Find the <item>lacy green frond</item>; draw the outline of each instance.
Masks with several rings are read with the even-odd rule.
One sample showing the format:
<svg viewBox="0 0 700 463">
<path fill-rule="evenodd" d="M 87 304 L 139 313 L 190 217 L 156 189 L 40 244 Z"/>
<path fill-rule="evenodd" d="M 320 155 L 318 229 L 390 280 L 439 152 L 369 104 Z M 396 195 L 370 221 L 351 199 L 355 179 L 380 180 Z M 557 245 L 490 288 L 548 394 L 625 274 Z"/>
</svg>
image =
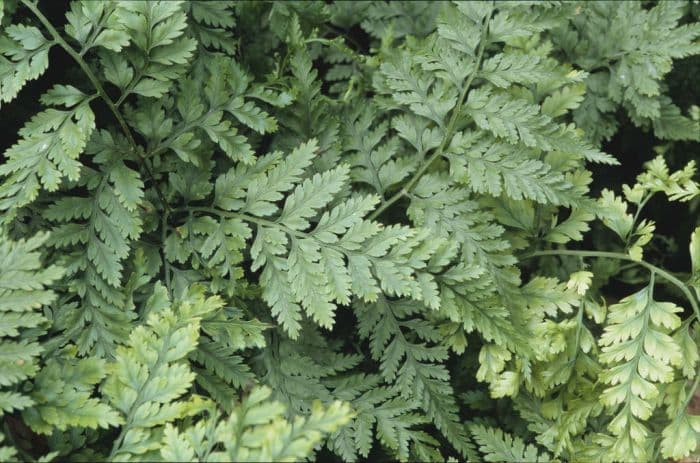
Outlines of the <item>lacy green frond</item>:
<svg viewBox="0 0 700 463">
<path fill-rule="evenodd" d="M 75 182 L 79 178 L 82 165 L 77 159 L 83 151 L 91 134 L 95 127 L 95 117 L 89 105 L 93 98 L 70 86 L 56 86 L 41 98 L 44 103 L 65 105 L 68 109 L 62 110 L 51 108 L 36 114 L 19 132 L 20 140 L 5 151 L 4 155 L 7 160 L 0 168 L 0 176 L 5 177 L 0 187 L 0 210 L 3 210 L 8 218 L 12 216 L 13 211 L 34 201 L 42 188 L 48 191 L 56 191 L 64 180 Z"/>
<path fill-rule="evenodd" d="M 57 294 L 47 287 L 62 277 L 64 269 L 54 264 L 44 268 L 40 249 L 49 237 L 46 233 L 36 235 L 30 238 L 13 241 L 2 231 L 0 246 L 0 335 L 2 342 L 0 349 L 0 416 L 35 405 L 35 399 L 20 388 L 24 381 L 40 373 L 39 358 L 43 350 L 38 338 L 45 330 L 48 320 L 39 309 L 54 302 Z"/>
<path fill-rule="evenodd" d="M 346 461 L 576 461 L 683 460 L 697 456 L 700 425 L 691 406 L 700 386 L 700 227 L 696 217 L 700 199 L 696 160 L 700 110 L 695 101 L 700 11 L 695 2 L 513 1 L 242 2 L 173 0 L 73 1 L 0 0 L 0 98 L 5 134 L 0 171 L 0 460 L 289 461 L 335 459 Z"/>
<path fill-rule="evenodd" d="M 248 460 L 255 461 L 295 461 L 312 456 L 314 448 L 325 435 L 334 431 L 353 416 L 347 404 L 335 402 L 326 407 L 315 401 L 309 416 L 297 417 L 289 421 L 284 418 L 285 407 L 280 403 L 267 400 L 272 392 L 268 387 L 259 387 L 252 390 L 248 396 L 237 406 L 228 418 L 220 419 L 216 414 L 211 418 L 202 420 L 181 432 L 168 423 L 164 431 L 159 456 L 166 461 L 219 461 L 223 460 L 238 461 Z"/>
<path fill-rule="evenodd" d="M 158 449 L 163 430 L 162 426 L 174 420 L 199 413 L 206 406 L 206 400 L 197 395 L 182 397 L 191 387 L 195 377 L 186 359 L 189 353 L 196 349 L 199 336 L 201 318 L 219 309 L 223 302 L 217 297 L 206 298 L 194 292 L 188 299 L 181 302 L 176 309 L 166 308 L 150 313 L 146 323 L 135 328 L 130 334 L 128 344 L 117 348 L 115 359 L 108 367 L 108 376 L 101 389 L 105 397 L 124 421 L 119 436 L 114 440 L 109 459 L 131 458 L 136 457 L 147 458 L 150 451 Z"/>
<path fill-rule="evenodd" d="M 470 430 L 476 441 L 479 445 L 480 452 L 484 454 L 484 461 L 493 462 L 512 462 L 512 463 L 524 461 L 541 462 L 551 461 L 551 457 L 546 453 L 540 453 L 536 447 L 532 445 L 526 445 L 520 438 L 512 436 L 498 429 L 491 428 L 481 425 L 471 425 Z"/>
</svg>

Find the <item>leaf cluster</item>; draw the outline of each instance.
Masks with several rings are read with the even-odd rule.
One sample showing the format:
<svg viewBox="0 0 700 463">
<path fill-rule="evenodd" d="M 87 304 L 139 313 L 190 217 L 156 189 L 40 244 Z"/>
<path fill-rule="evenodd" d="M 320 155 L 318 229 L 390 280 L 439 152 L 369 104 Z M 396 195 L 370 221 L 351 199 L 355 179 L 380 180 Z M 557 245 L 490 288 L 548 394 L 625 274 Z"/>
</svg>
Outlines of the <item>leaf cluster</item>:
<svg viewBox="0 0 700 463">
<path fill-rule="evenodd" d="M 387 2 L 71 1 L 65 12 L 34 0 L 0 1 L 0 104 L 10 114 L 33 111 L 20 128 L 7 131 L 0 173 L 0 460 L 153 461 L 298 461 L 306 459 L 441 461 L 659 460 L 685 458 L 698 448 L 700 420 L 687 409 L 699 384 L 700 227 L 682 241 L 684 273 L 667 264 L 659 250 L 675 251 L 677 243 L 661 233 L 665 218 L 648 215 L 650 201 L 671 201 L 690 211 L 700 202 L 695 159 L 675 155 L 698 147 L 700 115 L 696 105 L 673 101 L 669 85 L 674 63 L 700 55 L 700 23 L 687 3 L 521 1 Z M 635 165 L 603 145 L 627 122 L 663 142 L 629 184 L 603 185 L 598 174 Z"/>
</svg>

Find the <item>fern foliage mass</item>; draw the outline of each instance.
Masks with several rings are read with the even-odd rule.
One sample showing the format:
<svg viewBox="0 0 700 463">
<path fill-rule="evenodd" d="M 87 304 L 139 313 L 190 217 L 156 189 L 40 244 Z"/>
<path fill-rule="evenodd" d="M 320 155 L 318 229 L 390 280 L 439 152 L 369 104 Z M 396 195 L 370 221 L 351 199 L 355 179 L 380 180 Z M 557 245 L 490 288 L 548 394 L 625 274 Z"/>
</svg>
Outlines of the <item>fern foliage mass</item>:
<svg viewBox="0 0 700 463">
<path fill-rule="evenodd" d="M 700 417 L 691 405 L 700 385 L 700 259 L 699 106 L 700 4 L 696 1 L 308 1 L 112 0 L 96 1 L 0 0 L 0 102 L 4 127 L 0 181 L 0 460 L 32 461 L 552 461 L 656 461 L 700 456 Z"/>
</svg>

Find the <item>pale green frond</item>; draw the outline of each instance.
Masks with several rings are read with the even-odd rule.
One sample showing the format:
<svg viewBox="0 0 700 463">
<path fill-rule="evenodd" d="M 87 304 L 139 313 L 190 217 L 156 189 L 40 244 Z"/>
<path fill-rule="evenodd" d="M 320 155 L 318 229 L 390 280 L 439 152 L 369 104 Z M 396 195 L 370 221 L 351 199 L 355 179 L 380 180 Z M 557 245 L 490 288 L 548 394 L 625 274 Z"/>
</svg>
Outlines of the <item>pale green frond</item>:
<svg viewBox="0 0 700 463">
<path fill-rule="evenodd" d="M 46 39 L 40 30 L 35 27 L 18 24 L 5 27 L 4 32 L 0 37 L 0 102 L 8 103 L 13 100 L 27 83 L 38 78 L 45 72 L 49 65 L 49 51 L 54 43 Z"/>
<path fill-rule="evenodd" d="M 56 265 L 43 266 L 41 248 L 48 238 L 48 234 L 37 234 L 27 239 L 11 240 L 2 230 L 0 244 L 0 340 L 0 388 L 0 415 L 17 410 L 25 409 L 36 403 L 26 391 L 12 391 L 15 387 L 40 372 L 39 357 L 44 349 L 36 340 L 45 331 L 41 328 L 48 320 L 39 309 L 54 302 L 57 294 L 48 287 L 61 278 L 64 273 L 64 269 Z"/>
</svg>

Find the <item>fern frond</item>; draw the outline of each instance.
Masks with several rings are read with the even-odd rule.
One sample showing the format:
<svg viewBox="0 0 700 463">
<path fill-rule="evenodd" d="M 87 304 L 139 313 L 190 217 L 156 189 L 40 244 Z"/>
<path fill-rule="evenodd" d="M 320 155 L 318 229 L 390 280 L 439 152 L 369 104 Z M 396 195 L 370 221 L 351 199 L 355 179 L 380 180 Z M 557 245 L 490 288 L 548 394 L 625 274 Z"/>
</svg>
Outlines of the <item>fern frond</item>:
<svg viewBox="0 0 700 463">
<path fill-rule="evenodd" d="M 140 325 L 131 332 L 127 346 L 118 346 L 114 362 L 109 365 L 107 378 L 102 387 L 103 395 L 124 418 L 124 423 L 110 453 L 111 458 L 124 458 L 133 456 L 146 455 L 148 451 L 158 449 L 164 425 L 176 419 L 195 414 L 203 409 L 205 401 L 196 394 L 181 400 L 182 395 L 192 386 L 195 376 L 185 359 L 197 346 L 201 317 L 221 308 L 222 302 L 218 297 L 207 298 L 196 292 L 179 304 L 176 310 L 168 308 L 150 314 L 146 325 Z"/>
<path fill-rule="evenodd" d="M 19 132 L 20 140 L 3 154 L 7 160 L 0 168 L 0 176 L 6 177 L 0 187 L 0 210 L 6 211 L 8 219 L 12 216 L 13 211 L 34 201 L 42 187 L 49 191 L 56 191 L 64 180 L 75 181 L 79 178 L 82 165 L 77 159 L 84 149 L 95 126 L 95 117 L 89 105 L 94 96 L 87 96 L 74 87 L 58 86 L 44 96 L 43 101 L 66 105 L 69 109 L 63 110 L 51 108 L 36 114 Z"/>
<path fill-rule="evenodd" d="M 653 301 L 654 279 L 652 275 L 650 285 L 609 308 L 609 323 L 600 339 L 602 350 L 600 360 L 610 366 L 601 373 L 600 379 L 608 386 L 600 397 L 601 403 L 617 412 L 608 426 L 610 432 L 617 437 L 617 442 L 610 449 L 614 459 L 623 460 L 630 455 L 643 459 L 647 454 L 646 440 L 649 431 L 643 421 L 650 417 L 656 405 L 653 400 L 659 393 L 658 384 L 672 382 L 674 369 L 681 361 L 681 349 L 667 333 L 680 326 L 680 320 L 676 313 L 682 310 L 673 304 Z"/>
<path fill-rule="evenodd" d="M 237 47 L 237 40 L 230 38 L 230 30 L 236 23 L 236 19 L 230 7 L 232 6 L 229 2 L 219 1 L 210 1 L 208 2 L 198 2 L 185 4 L 190 10 L 191 17 L 195 20 L 189 22 L 189 29 L 193 31 L 196 35 L 198 42 L 206 46 L 227 52 L 229 55 L 233 55 Z"/>
<path fill-rule="evenodd" d="M 375 112 L 371 107 L 364 107 L 349 117 L 351 122 L 346 125 L 342 131 L 343 145 L 348 152 L 348 161 L 351 166 L 351 176 L 353 181 L 371 186 L 375 193 L 383 197 L 390 189 L 402 181 L 416 169 L 416 158 L 412 156 L 399 156 L 399 141 L 395 138 L 387 138 L 388 126 L 386 122 L 373 128 Z M 426 146 L 420 151 L 424 153 L 431 146 Z"/>
<path fill-rule="evenodd" d="M 95 385 L 100 383 L 106 374 L 105 360 L 95 358 L 86 358 L 77 360 L 57 359 L 49 360 L 35 378 L 34 383 L 39 392 L 32 395 L 34 406 L 23 412 L 24 419 L 35 432 L 43 434 L 50 434 L 56 429 L 63 431 L 70 427 L 93 428 L 106 428 L 124 423 L 122 418 L 112 407 L 91 396 Z M 69 349 L 69 354 L 75 355 L 75 349 Z"/>
<path fill-rule="evenodd" d="M 326 434 L 334 431 L 349 420 L 352 414 L 347 405 L 337 401 L 324 408 L 319 402 L 314 403 L 311 413 L 305 417 L 296 417 L 290 422 L 283 417 L 285 409 L 281 403 L 268 401 L 272 391 L 266 387 L 259 387 L 252 390 L 248 396 L 234 409 L 229 418 L 218 421 L 216 415 L 208 420 L 199 422 L 182 433 L 170 424 L 164 430 L 160 453 L 165 460 L 194 461 L 199 459 L 240 461 L 246 459 L 261 461 L 278 461 L 297 460 L 310 456 L 314 448 Z"/>
<path fill-rule="evenodd" d="M 38 336 L 42 331 L 39 327 L 47 321 L 44 315 L 36 310 L 53 302 L 57 294 L 46 288 L 60 278 L 65 270 L 57 265 L 42 267 L 40 248 L 48 238 L 47 234 L 38 234 L 28 239 L 13 241 L 2 230 L 0 246 L 0 336 L 2 340 L 0 348 L 0 415 L 27 408 L 35 403 L 31 396 L 15 390 L 23 381 L 35 375 L 39 370 L 38 360 L 43 348 L 37 341 Z"/>
<path fill-rule="evenodd" d="M 131 242 L 139 238 L 143 225 L 140 208 L 144 195 L 144 186 L 139 174 L 125 164 L 124 155 L 130 151 L 123 138 L 115 137 L 106 131 L 101 131 L 93 139 L 86 150 L 99 166 L 99 170 L 84 168 L 79 184 L 86 187 L 91 196 L 65 196 L 50 206 L 44 214 L 47 219 L 58 224 L 54 229 L 50 244 L 58 249 L 66 249 L 65 261 L 71 275 L 79 275 L 72 290 L 81 299 L 77 306 L 65 305 L 59 317 L 59 326 L 69 331 L 65 334 L 77 342 L 80 352 L 86 352 L 94 348 L 99 355 L 113 355 L 116 342 L 128 333 L 133 315 L 126 310 L 124 297 L 120 289 L 123 278 L 123 261 L 128 257 Z"/>
<path fill-rule="evenodd" d="M 697 122 L 681 115 L 680 111 L 662 92 L 662 79 L 672 69 L 673 60 L 700 53 L 696 39 L 700 34 L 697 23 L 678 26 L 683 13 L 682 3 L 671 2 L 659 4 L 648 10 L 636 3 L 613 3 L 597 2 L 571 18 L 573 34 L 554 34 L 556 43 L 571 54 L 572 59 L 583 68 L 592 72 L 588 80 L 589 90 L 582 105 L 574 111 L 576 120 L 595 143 L 611 137 L 617 129 L 617 123 L 605 115 L 622 106 L 627 110 L 636 126 L 644 126 L 651 122 L 657 135 L 669 139 L 698 139 Z M 602 63 L 610 63 L 609 69 L 597 67 Z M 596 124 L 597 119 L 604 119 L 607 124 Z M 571 40 L 574 36 L 579 37 L 576 44 Z"/>
<path fill-rule="evenodd" d="M 538 462 L 544 462 L 551 461 L 551 457 L 546 453 L 540 453 L 535 445 L 526 445 L 520 438 L 516 437 L 515 438 L 499 429 L 490 428 L 482 425 L 471 425 L 470 430 L 476 441 L 479 445 L 479 450 L 485 455 L 484 460 L 490 462 L 511 462 L 513 463 L 525 461 Z"/>
<path fill-rule="evenodd" d="M 48 56 L 53 43 L 47 40 L 37 27 L 16 24 L 7 26 L 4 30 L 4 34 L 0 35 L 0 102 L 8 103 L 15 98 L 28 81 L 35 80 L 45 72 L 49 65 Z"/>
<path fill-rule="evenodd" d="M 184 74 L 186 70 L 185 64 L 190 60 L 197 44 L 195 40 L 185 35 L 187 17 L 182 8 L 182 1 L 166 1 L 146 2 L 134 1 L 136 2 L 118 3 L 112 16 L 115 26 L 123 30 L 131 40 L 132 46 L 126 49 L 125 58 L 114 58 L 121 68 L 130 68 L 135 70 L 126 85 L 120 101 L 124 100 L 130 94 L 159 98 L 168 92 L 173 81 Z"/>
<path fill-rule="evenodd" d="M 474 450 L 460 422 L 457 406 L 453 399 L 452 388 L 449 382 L 449 372 L 439 362 L 447 358 L 447 350 L 439 345 L 427 345 L 423 342 L 413 342 L 404 335 L 402 327 L 415 330 L 422 340 L 434 343 L 438 341 L 440 335 L 432 326 L 418 319 L 403 319 L 416 311 L 416 305 L 408 301 L 400 302 L 392 302 L 382 297 L 376 303 L 354 305 L 360 324 L 359 328 L 362 336 L 370 339 L 371 354 L 374 359 L 381 362 L 381 372 L 386 381 L 394 383 L 401 397 L 418 401 L 426 415 L 454 447 L 463 455 L 470 458 L 474 455 Z"/>
</svg>

